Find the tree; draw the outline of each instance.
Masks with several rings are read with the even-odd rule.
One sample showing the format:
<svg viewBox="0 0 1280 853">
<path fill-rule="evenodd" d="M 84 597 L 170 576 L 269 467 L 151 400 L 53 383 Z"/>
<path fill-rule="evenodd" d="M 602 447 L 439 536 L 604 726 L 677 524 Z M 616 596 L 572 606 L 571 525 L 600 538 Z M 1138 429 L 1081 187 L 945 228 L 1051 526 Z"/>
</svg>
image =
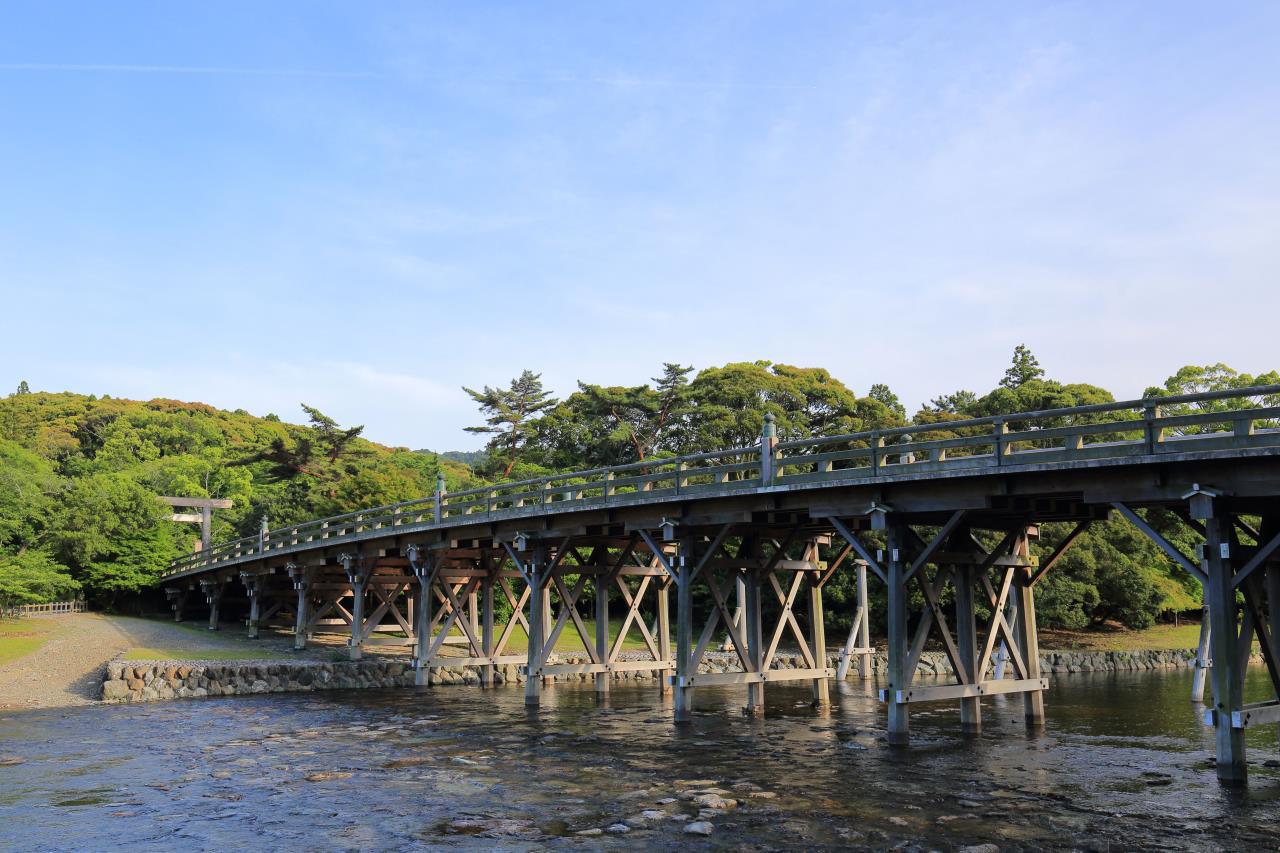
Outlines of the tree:
<svg viewBox="0 0 1280 853">
<path fill-rule="evenodd" d="M 27 381 L 22 380 L 17 387 L 15 394 L 20 395 L 31 394 Z"/>
<path fill-rule="evenodd" d="M 46 552 L 30 551 L 20 554 L 0 557 L 0 606 L 7 606 L 65 600 L 80 589 L 81 585 Z"/>
<path fill-rule="evenodd" d="M 312 433 L 315 441 L 330 462 L 336 462 L 349 448 L 353 440 L 363 433 L 363 425 L 344 429 L 340 428 L 335 420 L 316 409 L 304 403 L 300 405 L 308 416 Z"/>
<path fill-rule="evenodd" d="M 1143 395 L 1147 399 L 1245 388 L 1253 386 L 1280 384 L 1280 372 L 1275 371 L 1254 375 L 1239 372 L 1223 363 L 1202 366 L 1188 365 L 1181 368 L 1161 385 L 1147 388 Z M 1272 394 L 1256 399 L 1234 397 L 1161 406 L 1165 414 L 1171 416 L 1224 412 L 1260 405 L 1273 407 L 1280 406 L 1280 394 Z M 1213 423 L 1180 427 L 1170 430 L 1169 435 L 1194 434 L 1217 429 L 1222 425 Z M 1255 428 L 1274 428 L 1279 425 L 1274 420 L 1256 423 Z"/>
<path fill-rule="evenodd" d="M 1037 359 L 1025 344 L 1019 344 L 1015 349 L 1012 359 L 1012 364 L 1006 371 L 1000 385 L 1006 388 L 1016 389 L 1030 381 L 1042 378 L 1045 374 Z"/>
<path fill-rule="evenodd" d="M 512 380 L 508 389 L 493 388 L 486 385 L 482 391 L 478 392 L 464 386 L 463 390 L 476 402 L 486 417 L 485 425 L 465 428 L 468 432 L 493 435 L 487 445 L 491 458 L 500 460 L 504 466 L 500 476 L 508 477 L 534 430 L 533 421 L 537 415 L 555 406 L 558 401 L 543 387 L 540 375 L 525 369 L 520 376 Z"/>
<path fill-rule="evenodd" d="M 897 395 L 893 393 L 887 384 L 877 383 L 871 386 L 867 395 L 869 399 L 879 402 L 895 413 L 900 418 L 905 421 L 906 417 L 906 410 L 900 401 Z"/>
</svg>

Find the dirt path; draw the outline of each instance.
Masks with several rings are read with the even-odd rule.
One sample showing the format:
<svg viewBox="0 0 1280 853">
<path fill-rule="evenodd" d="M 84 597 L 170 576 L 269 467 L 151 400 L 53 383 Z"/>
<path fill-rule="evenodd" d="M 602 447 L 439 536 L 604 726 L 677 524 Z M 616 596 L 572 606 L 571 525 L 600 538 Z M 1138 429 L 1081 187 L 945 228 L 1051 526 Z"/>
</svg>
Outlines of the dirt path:
<svg viewBox="0 0 1280 853">
<path fill-rule="evenodd" d="M 136 618 L 83 613 L 41 618 L 57 620 L 58 626 L 52 637 L 37 650 L 0 667 L 0 710 L 28 709 L 90 704 L 99 699 L 104 666 L 116 655 L 132 647 L 173 648 L 193 651 L 262 648 L 270 644 L 248 646 L 249 642 L 225 633 L 207 635 L 170 623 Z"/>
</svg>

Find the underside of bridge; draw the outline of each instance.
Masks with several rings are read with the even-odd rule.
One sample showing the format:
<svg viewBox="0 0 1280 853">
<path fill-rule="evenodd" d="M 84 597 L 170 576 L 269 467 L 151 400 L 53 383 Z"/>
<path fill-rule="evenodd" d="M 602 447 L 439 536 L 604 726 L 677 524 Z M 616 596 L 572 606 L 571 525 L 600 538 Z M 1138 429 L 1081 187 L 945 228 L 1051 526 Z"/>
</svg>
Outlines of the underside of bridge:
<svg viewBox="0 0 1280 853">
<path fill-rule="evenodd" d="M 588 677 L 606 695 L 612 677 L 630 671 L 656 671 L 680 721 L 689 719 L 699 686 L 742 685 L 746 711 L 761 714 L 767 683 L 810 681 L 815 705 L 825 705 L 831 678 L 870 677 L 868 583 L 884 585 L 887 671 L 880 684 L 890 743 L 907 744 L 913 704 L 958 702 L 963 732 L 980 732 L 984 697 L 1020 693 L 1028 727 L 1043 726 L 1048 681 L 1040 672 L 1035 596 L 1037 585 L 1094 522 L 1119 516 L 1132 523 L 1205 588 L 1206 617 L 1197 664 L 1197 692 L 1211 671 L 1212 701 L 1205 722 L 1216 730 L 1218 776 L 1231 784 L 1246 780 L 1245 731 L 1280 718 L 1280 450 L 1279 408 L 1165 417 L 1149 400 L 1086 409 L 1142 408 L 1144 419 L 1010 432 L 1003 419 L 990 419 L 995 433 L 887 446 L 881 435 L 777 443 L 768 424 L 759 446 L 489 487 L 301 525 L 233 543 L 179 564 L 167 582 L 177 617 L 198 589 L 210 609 L 210 628 L 228 603 L 242 610 L 251 635 L 271 620 L 292 624 L 298 649 L 318 630 L 343 629 L 353 658 L 372 642 L 412 644 L 418 683 L 427 686 L 441 667 L 470 666 L 486 686 L 523 671 L 527 704 L 537 705 L 545 685 L 560 676 Z M 835 656 L 828 655 L 824 592 L 840 573 L 850 573 L 855 595 L 838 606 L 852 628 Z M 1148 522 L 1152 509 L 1168 510 L 1202 541 L 1194 554 L 1183 553 Z M 1243 678 L 1256 638 L 1276 696 L 1246 705 Z M 948 683 L 916 681 L 917 664 L 929 643 L 945 652 L 955 677 Z M 725 634 L 737 666 L 708 671 L 706 655 Z M 565 635 L 581 642 L 580 662 L 564 662 L 551 652 Z M 1226 427 L 1165 441 L 1165 430 L 1212 423 Z M 1055 529 L 1052 541 L 1038 541 L 1045 524 Z M 610 634 L 610 617 L 620 617 L 620 631 Z"/>
</svg>

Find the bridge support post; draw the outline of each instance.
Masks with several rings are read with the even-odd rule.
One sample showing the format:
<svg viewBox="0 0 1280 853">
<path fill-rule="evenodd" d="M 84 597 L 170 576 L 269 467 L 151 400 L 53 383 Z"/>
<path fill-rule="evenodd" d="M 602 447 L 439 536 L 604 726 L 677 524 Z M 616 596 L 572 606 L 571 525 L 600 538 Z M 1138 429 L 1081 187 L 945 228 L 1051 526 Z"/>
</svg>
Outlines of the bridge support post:
<svg viewBox="0 0 1280 853">
<path fill-rule="evenodd" d="M 1034 603 L 1034 588 L 1031 582 L 1031 568 L 1025 566 L 1014 569 L 1014 582 L 1017 593 L 1018 609 L 1016 633 L 1018 645 L 1024 659 L 1026 669 L 1025 678 L 1031 680 L 1040 678 L 1038 631 Z M 1044 698 L 1042 690 L 1031 690 L 1023 693 L 1025 723 L 1031 728 L 1041 728 L 1044 724 Z M 1031 534 L 1037 528 L 1029 527 L 1021 530 L 1015 544 L 1015 555 L 1023 558 L 1024 562 L 1029 562 Z"/>
<path fill-rule="evenodd" d="M 528 566 L 528 577 L 531 588 L 525 692 L 525 706 L 539 706 L 541 698 L 542 679 L 539 673 L 543 658 L 543 647 L 546 635 L 546 615 L 548 607 L 546 596 L 550 593 L 545 587 L 543 575 L 546 569 L 543 551 L 538 548 Z"/>
<path fill-rule="evenodd" d="M 214 578 L 199 581 L 209 606 L 208 631 L 219 631 L 220 605 L 226 582 L 224 578 Z"/>
<path fill-rule="evenodd" d="M 908 595 L 904 578 L 906 567 L 904 550 L 907 530 L 903 524 L 891 523 L 888 527 L 886 560 L 882 564 L 885 570 L 888 590 L 887 613 L 887 648 L 888 668 L 885 698 L 888 712 L 887 741 L 892 745 L 905 745 L 909 743 L 909 705 L 898 701 L 898 691 L 906 691 L 910 686 L 915 673 L 907 671 L 910 654 L 908 646 L 907 603 Z"/>
<path fill-rule="evenodd" d="M 1272 559 L 1261 568 L 1264 574 L 1261 586 L 1265 589 L 1267 605 L 1266 613 L 1267 631 L 1257 630 L 1260 644 L 1269 640 L 1270 657 L 1273 662 L 1280 664 L 1280 561 Z M 1260 533 L 1257 543 L 1259 547 L 1264 547 L 1280 534 L 1280 516 L 1272 514 L 1261 518 Z M 1272 674 L 1274 691 L 1278 702 L 1280 700 L 1280 682 Z"/>
<path fill-rule="evenodd" d="M 1212 661 L 1210 647 L 1211 630 L 1209 609 L 1207 605 L 1202 607 L 1201 622 L 1196 657 L 1194 663 L 1194 670 L 1191 697 L 1191 702 L 1202 703 L 1204 699 L 1207 676 Z"/>
<path fill-rule="evenodd" d="M 669 662 L 673 660 L 672 654 L 670 630 L 669 591 L 671 584 L 668 579 L 660 584 L 657 591 L 657 621 L 659 654 L 663 661 Z M 671 695 L 673 687 L 670 671 L 659 673 L 660 691 L 663 696 Z"/>
<path fill-rule="evenodd" d="M 182 622 L 186 603 L 190 588 L 169 587 L 165 589 L 166 596 L 169 602 L 174 615 L 174 622 Z"/>
<path fill-rule="evenodd" d="M 1205 529 L 1204 564 L 1207 576 L 1206 589 L 1210 619 L 1210 640 L 1213 662 L 1214 705 L 1212 715 L 1215 731 L 1217 777 L 1225 784 L 1246 784 L 1247 776 L 1244 730 L 1233 725 L 1233 713 L 1240 710 L 1243 697 L 1243 666 L 1238 647 L 1239 639 L 1233 570 L 1229 555 L 1231 522 L 1217 501 L 1206 500 L 1211 517 L 1202 519 Z"/>
<path fill-rule="evenodd" d="M 674 718 L 677 723 L 686 723 L 692 720 L 692 687 L 688 682 L 695 674 L 691 666 L 693 654 L 693 618 L 691 573 L 694 564 L 692 559 L 693 539 L 686 537 L 680 544 L 678 560 L 674 561 L 675 583 L 677 590 L 676 625 L 676 665 L 674 683 Z"/>
<path fill-rule="evenodd" d="M 417 605 L 414 609 L 414 646 L 413 661 L 415 686 L 428 686 L 430 682 L 430 670 L 427 659 L 430 651 L 434 576 L 432 570 L 433 561 L 429 556 L 424 559 L 421 549 L 417 546 L 410 546 L 407 552 L 410 563 L 418 584 Z"/>
<path fill-rule="evenodd" d="M 484 656 L 490 661 L 479 667 L 482 687 L 493 687 L 495 682 L 495 666 L 492 660 L 495 655 L 495 586 L 500 568 L 495 564 L 482 582 L 481 597 L 482 612 L 481 617 L 481 638 Z"/>
<path fill-rule="evenodd" d="M 353 662 L 362 659 L 362 648 L 365 635 L 365 594 L 369 576 L 364 570 L 362 558 L 358 555 L 343 555 L 341 559 L 351 587 L 353 598 L 351 613 L 351 636 L 349 640 L 349 657 Z"/>
<path fill-rule="evenodd" d="M 858 648 L 862 650 L 858 655 L 859 659 L 859 673 L 862 681 L 867 682 L 872 679 L 872 656 L 869 630 L 870 614 L 868 603 L 867 565 L 860 560 L 856 565 L 857 607 L 862 616 L 857 635 Z"/>
<path fill-rule="evenodd" d="M 293 646 L 295 650 L 304 650 L 309 639 L 310 617 L 310 576 L 308 570 L 304 567 L 291 563 L 287 568 L 297 595 L 295 618 L 295 633 Z"/>
<path fill-rule="evenodd" d="M 957 565 L 955 585 L 956 640 L 960 659 L 973 681 L 982 681 L 984 674 L 975 672 L 978 661 L 976 616 L 974 602 L 975 568 L 972 564 Z M 980 697 L 961 697 L 960 714 L 962 733 L 976 735 L 982 731 Z"/>
<path fill-rule="evenodd" d="M 251 573 L 241 573 L 240 577 L 250 601 L 250 610 L 247 622 L 247 639 L 259 639 L 259 625 L 261 610 L 260 606 L 262 581 L 259 575 Z"/>
<path fill-rule="evenodd" d="M 816 668 L 823 670 L 827 665 L 822 587 L 820 583 L 820 573 L 815 571 L 812 575 L 810 590 L 810 626 L 811 642 Z M 830 705 L 829 682 L 824 675 L 813 680 L 813 694 L 815 707 L 822 708 Z M 818 553 L 816 544 L 813 549 L 813 559 L 817 560 Z"/>
<path fill-rule="evenodd" d="M 764 659 L 762 615 L 760 595 L 762 579 L 757 572 L 750 571 L 746 572 L 746 604 L 743 615 L 747 649 L 747 658 L 750 663 L 750 669 L 757 673 L 762 672 Z M 753 715 L 764 715 L 764 683 L 760 681 L 747 684 L 747 696 L 746 713 Z"/>
<path fill-rule="evenodd" d="M 611 575 L 602 571 L 595 579 L 594 602 L 595 636 L 595 648 L 600 661 L 608 661 L 610 651 L 609 628 L 609 582 Z M 597 672 L 594 677 L 594 687 L 597 698 L 607 697 L 610 691 L 611 672 Z"/>
</svg>

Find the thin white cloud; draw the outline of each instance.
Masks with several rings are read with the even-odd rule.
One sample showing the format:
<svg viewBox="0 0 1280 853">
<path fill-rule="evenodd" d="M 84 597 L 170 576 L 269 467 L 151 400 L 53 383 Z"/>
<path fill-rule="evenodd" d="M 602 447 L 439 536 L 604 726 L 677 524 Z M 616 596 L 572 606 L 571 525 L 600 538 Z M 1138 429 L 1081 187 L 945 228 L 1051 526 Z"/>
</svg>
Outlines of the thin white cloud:
<svg viewBox="0 0 1280 853">
<path fill-rule="evenodd" d="M 0 72 L 104 73 L 198 75 L 308 77 L 329 78 L 375 78 L 385 76 L 372 71 L 348 71 L 298 68 L 263 68 L 216 66 L 198 66 L 86 63 L 0 63 Z"/>
</svg>

